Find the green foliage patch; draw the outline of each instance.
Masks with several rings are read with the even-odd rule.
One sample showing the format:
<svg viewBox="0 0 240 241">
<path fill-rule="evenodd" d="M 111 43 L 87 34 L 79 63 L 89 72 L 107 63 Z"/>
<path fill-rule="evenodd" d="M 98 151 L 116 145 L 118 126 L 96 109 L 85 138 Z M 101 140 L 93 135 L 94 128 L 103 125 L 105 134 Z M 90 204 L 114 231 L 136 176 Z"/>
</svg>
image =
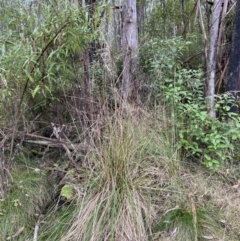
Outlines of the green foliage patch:
<svg viewBox="0 0 240 241">
<path fill-rule="evenodd" d="M 5 199 L 0 201 L 0 232 L 2 240 L 9 240 L 13 237 L 15 237 L 19 240 L 25 240 L 33 235 L 33 227 L 40 217 L 42 213 L 42 209 L 51 199 L 51 194 L 53 190 L 45 172 L 35 167 L 28 166 L 28 169 L 24 169 L 19 167 L 11 171 L 11 179 L 8 194 Z"/>
<path fill-rule="evenodd" d="M 157 42 L 150 42 L 144 46 L 142 54 L 150 57 L 143 58 L 142 64 L 146 72 L 150 74 L 151 84 L 153 91 L 154 100 L 160 104 L 165 106 L 166 112 L 170 121 L 176 123 L 171 128 L 170 132 L 174 132 L 176 145 L 183 150 L 182 156 L 201 163 L 210 168 L 218 167 L 226 160 L 235 160 L 238 154 L 236 147 L 240 139 L 238 132 L 240 118 L 236 115 L 228 113 L 230 101 L 228 95 L 216 96 L 216 105 L 215 107 L 221 118 L 215 119 L 209 117 L 204 94 L 204 81 L 201 69 L 189 69 L 183 68 L 180 61 L 183 53 L 192 43 L 179 38 L 174 38 L 167 40 L 161 40 Z"/>
<path fill-rule="evenodd" d="M 96 6 L 95 11 L 92 18 L 89 18 L 88 9 L 66 1 L 51 1 L 47 3 L 40 3 L 29 5 L 19 4 L 19 8 L 6 1 L 0 11 L 0 17 L 2 18 L 0 43 L 1 47 L 1 69 L 0 74 L 2 87 L 0 91 L 1 98 L 0 111 L 3 112 L 5 107 L 13 108 L 13 102 L 18 109 L 21 103 L 22 111 L 32 107 L 33 103 L 39 106 L 45 106 L 52 100 L 59 98 L 59 93 L 64 89 L 65 92 L 75 87 L 76 79 L 80 75 L 83 68 L 80 55 L 86 48 L 89 43 L 95 39 L 98 34 L 94 26 L 100 21 L 100 16 L 103 6 Z"/>
</svg>

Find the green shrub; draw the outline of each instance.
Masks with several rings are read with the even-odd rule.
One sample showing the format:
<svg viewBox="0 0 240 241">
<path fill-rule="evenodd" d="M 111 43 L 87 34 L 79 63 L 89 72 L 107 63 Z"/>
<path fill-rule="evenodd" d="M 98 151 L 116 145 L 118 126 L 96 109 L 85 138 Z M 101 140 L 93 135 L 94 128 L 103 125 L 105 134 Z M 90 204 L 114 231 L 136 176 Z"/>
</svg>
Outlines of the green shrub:
<svg viewBox="0 0 240 241">
<path fill-rule="evenodd" d="M 240 139 L 239 129 L 240 125 L 239 123 L 240 119 L 236 114 L 228 113 L 230 107 L 229 106 L 225 94 L 216 102 L 216 109 L 218 113 L 222 113 L 223 120 L 221 120 L 209 117 L 205 105 L 198 103 L 192 103 L 181 105 L 180 109 L 184 114 L 182 118 L 182 125 L 179 125 L 179 137 L 178 144 L 180 148 L 184 148 L 185 152 L 184 153 L 187 157 L 191 157 L 200 161 L 206 166 L 210 168 L 217 167 L 226 160 L 234 160 L 236 155 L 238 154 L 235 148 Z"/>
<path fill-rule="evenodd" d="M 220 96 L 216 101 L 216 110 L 221 116 L 222 120 L 209 117 L 204 95 L 204 81 L 201 69 L 192 70 L 182 68 L 180 60 L 183 52 L 192 43 L 184 41 L 180 38 L 176 38 L 169 40 L 161 40 L 157 42 L 153 42 L 145 45 L 143 52 L 148 56 L 152 56 L 148 59 L 144 57 L 142 62 L 146 72 L 150 74 L 151 80 L 151 84 L 153 91 L 153 95 L 159 104 L 164 106 L 168 115 L 169 121 L 175 123 L 169 131 L 174 133 L 176 143 L 179 149 L 182 149 L 183 158 L 185 157 L 190 158 L 199 162 L 210 168 L 217 167 L 227 159 L 233 160 L 237 154 L 233 147 L 239 142 L 240 136 L 238 133 L 239 123 L 239 117 L 231 114 L 231 122 L 225 122 L 229 117 L 229 98 L 225 95 Z"/>
</svg>

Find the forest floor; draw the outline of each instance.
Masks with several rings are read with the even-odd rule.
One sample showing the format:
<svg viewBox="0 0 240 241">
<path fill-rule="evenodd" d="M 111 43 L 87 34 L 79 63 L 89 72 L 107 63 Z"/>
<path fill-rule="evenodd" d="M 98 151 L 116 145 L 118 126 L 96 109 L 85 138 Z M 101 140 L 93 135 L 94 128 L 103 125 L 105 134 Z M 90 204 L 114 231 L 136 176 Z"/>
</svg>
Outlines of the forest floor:
<svg viewBox="0 0 240 241">
<path fill-rule="evenodd" d="M 50 149 L 48 157 L 31 156 L 23 152 L 17 158 L 9 174 L 9 187 L 8 194 L 0 203 L 0 240 L 38 241 L 113 240 L 119 241 L 156 240 L 161 241 L 172 240 L 193 241 L 202 240 L 235 241 L 240 240 L 240 168 L 238 163 L 224 163 L 217 169 L 211 170 L 201 165 L 197 160 L 184 160 L 179 158 L 180 154 L 173 146 L 163 124 L 149 121 L 149 115 L 141 121 L 114 117 L 108 124 L 100 144 L 92 146 L 76 166 L 71 165 L 62 151 L 55 148 Z"/>
</svg>

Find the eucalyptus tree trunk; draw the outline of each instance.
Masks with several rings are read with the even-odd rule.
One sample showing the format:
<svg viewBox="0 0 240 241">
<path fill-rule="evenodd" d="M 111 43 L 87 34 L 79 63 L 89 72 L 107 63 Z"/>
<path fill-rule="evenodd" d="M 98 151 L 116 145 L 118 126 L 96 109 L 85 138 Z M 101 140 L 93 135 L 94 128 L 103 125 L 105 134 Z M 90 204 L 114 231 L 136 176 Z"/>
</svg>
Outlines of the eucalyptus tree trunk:
<svg viewBox="0 0 240 241">
<path fill-rule="evenodd" d="M 182 19 L 183 27 L 184 29 L 186 26 L 186 1 L 184 0 L 180 0 L 181 10 Z"/>
<path fill-rule="evenodd" d="M 227 75 L 227 81 L 226 90 L 229 94 L 234 100 L 234 102 L 237 100 L 238 92 L 239 92 L 240 62 L 240 47 L 239 43 L 240 39 L 240 0 L 238 0 L 236 6 L 236 11 L 234 29 L 232 35 L 231 51 L 230 54 L 229 65 Z M 230 105 L 230 112 L 237 113 L 238 113 L 238 107 L 236 103 L 232 103 Z"/>
<path fill-rule="evenodd" d="M 122 93 L 124 101 L 129 101 L 132 96 L 133 92 L 133 88 L 135 87 L 137 70 L 138 47 L 138 36 L 137 19 L 136 0 L 124 0 L 122 7 L 123 20 L 122 41 L 123 60 Z"/>
<path fill-rule="evenodd" d="M 215 102 L 214 98 L 215 92 L 215 80 L 216 76 L 217 56 L 217 46 L 219 30 L 220 19 L 222 10 L 222 5 L 223 1 L 221 0 L 215 0 L 214 2 L 212 16 L 210 31 L 210 35 L 209 50 L 207 62 L 207 75 L 206 92 L 206 96 L 209 116 L 214 118 L 216 117 L 216 113 L 214 108 L 215 106 Z"/>
<path fill-rule="evenodd" d="M 197 0 L 197 11 L 199 24 L 204 40 L 204 46 L 205 62 L 205 69 L 207 69 L 208 53 L 208 42 L 207 35 L 205 29 L 204 23 L 203 16 L 201 8 L 201 0 Z"/>
</svg>

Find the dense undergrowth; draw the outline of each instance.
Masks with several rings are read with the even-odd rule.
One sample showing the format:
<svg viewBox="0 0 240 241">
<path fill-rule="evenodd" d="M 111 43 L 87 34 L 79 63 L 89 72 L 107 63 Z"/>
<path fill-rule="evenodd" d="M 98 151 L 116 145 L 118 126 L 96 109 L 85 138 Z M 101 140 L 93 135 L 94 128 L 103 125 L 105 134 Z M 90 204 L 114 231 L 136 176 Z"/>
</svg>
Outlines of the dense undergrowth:
<svg viewBox="0 0 240 241">
<path fill-rule="evenodd" d="M 66 163 L 62 161 L 57 164 L 41 163 L 37 164 L 35 160 L 28 160 L 21 157 L 11 172 L 11 182 L 9 194 L 0 204 L 1 216 L 1 240 L 9 240 L 14 237 L 18 240 L 32 240 L 38 226 L 37 240 L 100 240 L 234 240 L 238 240 L 239 208 L 237 204 L 239 200 L 238 171 L 238 166 L 233 162 L 226 163 L 214 171 L 205 168 L 196 162 L 181 158 L 179 151 L 172 143 L 173 132 L 163 126 L 169 125 L 163 121 L 156 121 L 161 114 L 160 109 L 150 113 L 145 110 L 131 108 L 124 117 L 116 113 L 104 119 L 106 124 L 101 138 L 101 142 L 92 144 L 78 168 L 66 167 Z M 60 182 L 58 187 L 53 185 L 61 171 L 66 173 Z M 63 191 L 63 186 L 68 187 Z"/>
<path fill-rule="evenodd" d="M 238 115 L 229 113 L 229 99 L 227 94 L 215 95 L 218 118 L 209 117 L 204 90 L 205 75 L 204 71 L 203 42 L 195 25 L 191 27 L 192 32 L 183 36 L 172 36 L 170 32 L 173 20 L 167 21 L 167 14 L 162 19 L 162 7 L 156 8 L 149 19 L 139 50 L 137 99 L 126 103 L 121 97 L 122 59 L 121 51 L 113 49 L 114 41 L 101 29 L 110 19 L 100 13 L 104 11 L 110 15 L 110 6 L 98 4 L 90 16 L 88 7 L 80 7 L 63 0 L 59 6 L 53 0 L 47 4 L 33 5 L 32 10 L 20 4 L 18 9 L 9 2 L 0 12 L 3 16 L 3 26 L 0 38 L 1 49 L 0 90 L 0 145 L 1 149 L 0 164 L 0 240 L 39 241 L 199 241 L 210 240 L 239 241 L 239 204 L 240 180 L 239 167 L 240 119 Z M 162 27 L 165 23 L 166 34 L 162 37 Z M 170 4 L 167 9 L 172 11 L 172 1 L 165 1 Z M 177 24 L 181 22 L 176 8 Z M 190 11 L 193 0 L 186 11 Z M 90 59 L 87 67 L 86 56 Z"/>
</svg>

